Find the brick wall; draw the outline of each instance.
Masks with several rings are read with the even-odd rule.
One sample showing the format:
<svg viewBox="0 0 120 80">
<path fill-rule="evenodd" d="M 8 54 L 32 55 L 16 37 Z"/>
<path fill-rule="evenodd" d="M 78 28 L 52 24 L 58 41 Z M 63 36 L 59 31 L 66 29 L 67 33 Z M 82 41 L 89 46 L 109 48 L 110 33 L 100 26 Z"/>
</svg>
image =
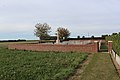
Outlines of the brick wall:
<svg viewBox="0 0 120 80">
<path fill-rule="evenodd" d="M 8 48 L 11 49 L 25 50 L 40 51 L 58 51 L 67 52 L 71 51 L 84 52 L 98 52 L 98 42 L 96 42 L 92 44 L 82 45 L 69 45 L 55 44 L 12 44 L 8 45 Z"/>
</svg>

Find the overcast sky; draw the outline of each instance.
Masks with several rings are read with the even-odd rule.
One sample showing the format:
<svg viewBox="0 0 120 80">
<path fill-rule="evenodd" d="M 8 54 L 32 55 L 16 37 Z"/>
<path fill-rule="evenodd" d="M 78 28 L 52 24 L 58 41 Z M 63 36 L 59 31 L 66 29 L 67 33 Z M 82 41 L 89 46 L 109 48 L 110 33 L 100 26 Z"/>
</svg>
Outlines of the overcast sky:
<svg viewBox="0 0 120 80">
<path fill-rule="evenodd" d="M 35 26 L 37 23 L 43 23 L 45 22 L 49 24 L 52 28 L 52 33 L 49 34 L 54 35 L 55 32 L 58 27 L 64 27 L 69 29 L 71 33 L 71 37 L 82 36 L 90 36 L 94 35 L 95 36 L 99 36 L 103 34 L 110 34 L 114 32 L 120 32 L 120 0 L 0 0 L 0 39 L 36 39 L 38 38 L 34 36 L 34 32 Z"/>
</svg>

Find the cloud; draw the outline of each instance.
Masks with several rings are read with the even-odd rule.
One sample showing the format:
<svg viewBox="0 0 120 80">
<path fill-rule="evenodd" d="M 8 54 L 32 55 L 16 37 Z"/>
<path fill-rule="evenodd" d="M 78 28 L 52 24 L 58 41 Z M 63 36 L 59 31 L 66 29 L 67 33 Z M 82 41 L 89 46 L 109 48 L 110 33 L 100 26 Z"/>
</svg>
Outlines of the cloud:
<svg viewBox="0 0 120 80">
<path fill-rule="evenodd" d="M 120 30 L 120 8 L 119 10 L 120 4 L 120 0 L 78 0 L 0 0 L 0 33 L 11 32 L 16 32 L 16 34 L 17 36 L 17 33 L 28 32 L 28 34 L 29 34 L 33 33 L 35 24 L 39 23 L 43 23 L 46 22 L 52 27 L 53 33 L 50 34 L 54 34 L 58 26 L 59 27 L 66 27 L 71 30 L 72 36 L 75 36 L 79 34 L 84 35 L 88 34 L 88 32 L 92 34 L 97 36 L 103 33 L 119 32 L 117 31 Z"/>
<path fill-rule="evenodd" d="M 3 24 L 2 26 L 1 24 L 0 31 L 1 32 L 18 32 L 23 31 L 30 32 L 34 30 L 34 26 L 32 26 L 29 24 Z"/>
</svg>

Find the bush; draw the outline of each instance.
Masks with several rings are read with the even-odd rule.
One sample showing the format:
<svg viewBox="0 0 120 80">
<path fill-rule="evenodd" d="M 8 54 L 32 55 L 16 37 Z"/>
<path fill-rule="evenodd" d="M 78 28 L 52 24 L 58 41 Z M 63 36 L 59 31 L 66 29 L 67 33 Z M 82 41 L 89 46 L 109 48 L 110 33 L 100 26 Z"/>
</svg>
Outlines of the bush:
<svg viewBox="0 0 120 80">
<path fill-rule="evenodd" d="M 120 33 L 118 34 L 113 34 L 107 37 L 106 38 L 107 41 L 113 41 L 113 49 L 119 56 L 120 54 Z"/>
</svg>

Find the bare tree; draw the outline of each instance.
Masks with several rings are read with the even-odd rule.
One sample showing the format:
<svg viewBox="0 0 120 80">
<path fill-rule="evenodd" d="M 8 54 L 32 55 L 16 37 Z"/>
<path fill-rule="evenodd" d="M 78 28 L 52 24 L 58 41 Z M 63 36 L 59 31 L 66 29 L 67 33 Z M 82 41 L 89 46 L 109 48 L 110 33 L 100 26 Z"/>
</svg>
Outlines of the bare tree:
<svg viewBox="0 0 120 80">
<path fill-rule="evenodd" d="M 58 34 L 60 38 L 60 39 L 64 40 L 62 39 L 67 39 L 70 35 L 70 33 L 68 29 L 66 28 L 59 27 L 57 30 Z"/>
<path fill-rule="evenodd" d="M 34 32 L 35 36 L 39 37 L 40 40 L 43 40 L 49 37 L 49 34 L 47 33 L 50 33 L 51 27 L 46 23 L 40 24 L 42 23 L 39 23 L 35 25 L 35 29 L 36 27 L 35 32 L 35 34 Z"/>
</svg>

